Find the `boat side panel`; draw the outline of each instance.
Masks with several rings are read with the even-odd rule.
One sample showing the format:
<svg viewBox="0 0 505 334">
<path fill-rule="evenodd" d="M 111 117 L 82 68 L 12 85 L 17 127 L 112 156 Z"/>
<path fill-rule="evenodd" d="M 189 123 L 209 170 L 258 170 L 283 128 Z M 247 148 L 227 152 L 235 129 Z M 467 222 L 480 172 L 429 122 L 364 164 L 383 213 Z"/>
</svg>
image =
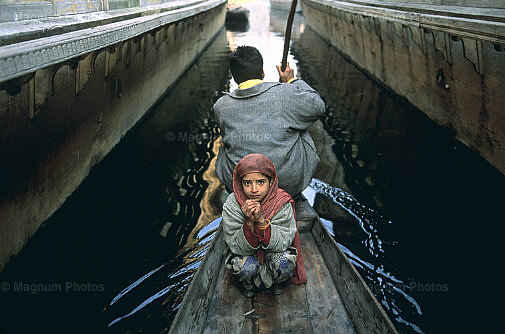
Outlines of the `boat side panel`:
<svg viewBox="0 0 505 334">
<path fill-rule="evenodd" d="M 315 242 L 314 239 L 310 233 L 302 233 L 301 238 L 302 252 L 307 274 L 306 295 L 310 319 L 314 333 L 333 333 L 348 334 L 355 333 L 351 320 L 345 309 L 343 302 L 333 282 L 330 274 Z"/>
<path fill-rule="evenodd" d="M 223 262 L 224 239 L 221 226 L 219 228 L 213 242 L 192 281 L 184 297 L 179 310 L 174 320 L 170 329 L 169 334 L 177 334 L 175 333 L 185 334 L 202 333 L 204 328 L 205 322 L 214 291 L 218 280 L 218 275 Z"/>
<path fill-rule="evenodd" d="M 313 225 L 312 234 L 325 261 L 334 282 L 338 290 L 357 333 L 372 334 L 398 333 L 391 321 L 383 309 L 362 278 L 338 246 L 338 245 L 319 220 Z"/>
</svg>

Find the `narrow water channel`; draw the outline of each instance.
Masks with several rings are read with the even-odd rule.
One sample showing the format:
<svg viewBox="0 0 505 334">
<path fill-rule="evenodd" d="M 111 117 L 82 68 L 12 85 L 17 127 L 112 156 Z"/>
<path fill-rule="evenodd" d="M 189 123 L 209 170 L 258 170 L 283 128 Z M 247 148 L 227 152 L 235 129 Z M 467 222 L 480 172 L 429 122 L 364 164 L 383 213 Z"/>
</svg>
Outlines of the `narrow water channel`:
<svg viewBox="0 0 505 334">
<path fill-rule="evenodd" d="M 0 282 L 10 285 L 0 295 L 0 333 L 163 333 L 167 331 L 195 271 L 205 253 L 220 220 L 219 204 L 222 187 L 214 176 L 213 163 L 219 139 L 211 108 L 221 91 L 236 88 L 227 71 L 227 56 L 230 48 L 244 44 L 257 46 L 264 56 L 266 80 L 277 81 L 275 66 L 282 56 L 283 34 L 287 12 L 270 11 L 267 0 L 245 4 L 252 12 L 249 26 L 221 32 L 212 44 L 171 91 L 92 172 L 58 212 L 48 220 L 17 257 L 12 260 L 0 274 Z M 322 160 L 315 178 L 306 192 L 319 214 L 402 333 L 502 333 L 504 289 L 501 283 L 505 255 L 503 219 L 500 214 L 505 205 L 505 177 L 414 108 L 366 76 L 305 26 L 302 15 L 297 15 L 293 29 L 293 41 L 289 60 L 299 76 L 319 91 L 327 106 L 327 115 L 311 131 Z"/>
</svg>

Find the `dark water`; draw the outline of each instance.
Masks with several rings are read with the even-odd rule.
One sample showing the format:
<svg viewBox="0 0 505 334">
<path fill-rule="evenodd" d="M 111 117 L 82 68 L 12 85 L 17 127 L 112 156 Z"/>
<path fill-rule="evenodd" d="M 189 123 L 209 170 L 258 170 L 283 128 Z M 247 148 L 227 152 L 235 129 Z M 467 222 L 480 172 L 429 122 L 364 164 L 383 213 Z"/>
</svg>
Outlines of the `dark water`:
<svg viewBox="0 0 505 334">
<path fill-rule="evenodd" d="M 0 307 L 0 333 L 159 333 L 168 328 L 177 306 L 209 242 L 207 225 L 221 213 L 212 204 L 216 199 L 205 192 L 212 187 L 212 175 L 208 176 L 208 169 L 214 155 L 211 148 L 218 135 L 210 110 L 217 96 L 228 85 L 227 56 L 229 52 L 225 31 L 221 30 L 217 38 L 168 95 L 91 173 L 79 188 L 56 214 L 47 221 L 17 257 L 10 261 L 0 276 L 0 282 L 9 282 L 9 293 L 2 293 Z M 213 193 L 219 194 L 219 186 Z"/>
<path fill-rule="evenodd" d="M 347 253 L 383 305 L 401 332 L 450 333 L 503 333 L 503 300 L 505 289 L 501 283 L 504 273 L 504 228 L 501 209 L 505 204 L 505 177 L 467 148 L 449 137 L 447 130 L 435 125 L 420 112 L 368 78 L 337 52 L 316 36 L 312 30 L 306 29 L 300 39 L 294 43 L 293 50 L 301 75 L 317 89 L 326 101 L 328 111 L 323 123 L 332 140 L 330 146 L 338 161 L 330 168 L 323 166 L 316 176 L 324 182 L 314 181 L 311 186 L 316 190 L 315 206 L 322 217 L 328 219 L 338 242 L 345 247 Z M 334 205 L 335 201 L 351 214 L 344 215 Z"/>
<path fill-rule="evenodd" d="M 288 58 L 299 75 L 319 91 L 328 107 L 321 126 L 312 131 L 322 159 L 315 179 L 305 193 L 385 308 L 402 333 L 503 333 L 503 296 L 504 230 L 501 210 L 505 205 L 505 178 L 467 148 L 451 139 L 447 132 L 430 121 L 421 113 L 371 80 L 316 36 L 297 16 L 293 29 L 292 55 Z M 212 171 L 218 133 L 210 109 L 220 91 L 236 87 L 229 79 L 226 68 L 229 46 L 248 44 L 257 46 L 264 55 L 266 80 L 277 80 L 274 64 L 280 61 L 286 12 L 270 12 L 266 2 L 250 3 L 251 21 L 247 31 L 222 33 L 163 101 L 138 125 L 90 175 L 59 211 L 49 219 L 21 253 L 11 261 L 0 275 L 0 283 L 9 283 L 9 292 L 0 294 L 0 333 L 161 333 L 166 332 L 219 222 L 218 204 L 222 188 Z"/>
</svg>

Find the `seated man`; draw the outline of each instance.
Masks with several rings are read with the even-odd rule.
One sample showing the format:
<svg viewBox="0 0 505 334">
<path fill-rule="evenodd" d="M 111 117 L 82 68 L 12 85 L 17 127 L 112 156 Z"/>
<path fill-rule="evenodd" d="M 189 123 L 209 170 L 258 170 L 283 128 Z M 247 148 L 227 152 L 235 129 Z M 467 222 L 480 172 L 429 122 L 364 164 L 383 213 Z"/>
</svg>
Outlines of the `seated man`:
<svg viewBox="0 0 505 334">
<path fill-rule="evenodd" d="M 271 160 L 276 167 L 280 187 L 296 198 L 308 185 L 315 172 L 319 160 L 312 138 L 306 130 L 325 113 L 324 103 L 316 91 L 303 81 L 294 77 L 294 72 L 288 64 L 284 72 L 277 66 L 281 82 L 264 82 L 263 59 L 259 51 L 252 46 L 240 46 L 230 56 L 230 67 L 233 78 L 240 86 L 231 93 L 225 93 L 214 105 L 215 118 L 221 131 L 222 142 L 216 163 L 217 175 L 227 188 L 228 192 L 232 192 L 232 175 L 235 165 L 245 156 L 251 153 L 259 153 Z"/>
</svg>

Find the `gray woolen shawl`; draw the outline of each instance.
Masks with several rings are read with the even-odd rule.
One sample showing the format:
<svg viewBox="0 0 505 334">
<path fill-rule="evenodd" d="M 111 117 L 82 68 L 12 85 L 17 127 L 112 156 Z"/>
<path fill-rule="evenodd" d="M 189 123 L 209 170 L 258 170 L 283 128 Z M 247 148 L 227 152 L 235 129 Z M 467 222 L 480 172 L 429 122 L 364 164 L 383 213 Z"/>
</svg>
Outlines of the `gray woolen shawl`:
<svg viewBox="0 0 505 334">
<path fill-rule="evenodd" d="M 231 93 L 225 93 L 214 105 L 214 114 L 221 132 L 222 142 L 216 163 L 216 172 L 221 181 L 231 190 L 232 186 L 232 175 L 235 165 L 246 155 L 252 153 L 259 153 L 264 155 L 272 161 L 276 168 L 280 187 L 292 195 L 298 194 L 306 188 L 315 172 L 319 159 L 312 138 L 306 130 L 311 125 L 325 113 L 325 105 L 318 93 L 302 80 L 298 79 L 289 84 L 283 83 L 264 82 L 247 89 L 237 89 Z"/>
</svg>

